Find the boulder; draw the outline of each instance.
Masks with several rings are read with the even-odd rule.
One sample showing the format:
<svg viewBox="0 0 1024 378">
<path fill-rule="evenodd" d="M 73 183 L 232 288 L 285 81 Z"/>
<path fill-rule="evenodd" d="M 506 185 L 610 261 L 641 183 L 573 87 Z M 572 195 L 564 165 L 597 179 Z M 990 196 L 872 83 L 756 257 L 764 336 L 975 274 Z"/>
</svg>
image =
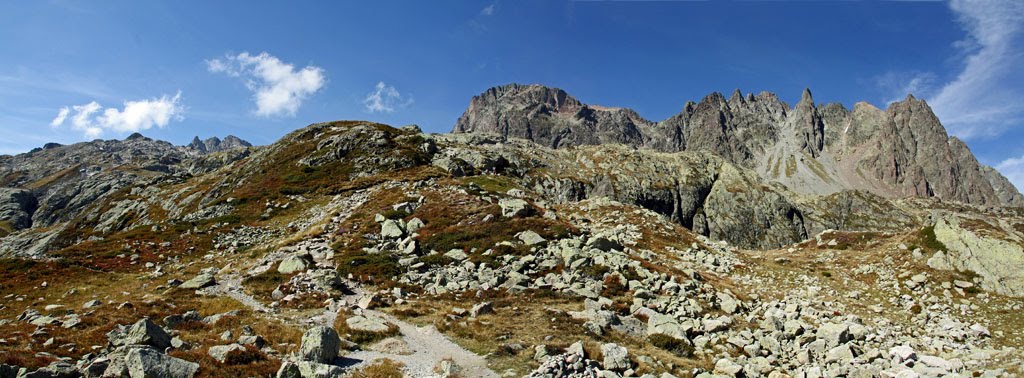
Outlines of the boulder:
<svg viewBox="0 0 1024 378">
<path fill-rule="evenodd" d="M 818 338 L 825 341 L 827 347 L 831 348 L 845 343 L 850 340 L 849 326 L 845 324 L 826 323 L 819 326 L 816 335 Z"/>
<path fill-rule="evenodd" d="M 324 326 L 319 326 L 306 331 L 302 337 L 299 355 L 303 360 L 321 363 L 332 363 L 337 357 L 341 341 L 337 332 L 332 328 Z"/>
<path fill-rule="evenodd" d="M 417 218 L 413 218 L 406 223 L 406 232 L 410 233 L 414 233 L 424 226 L 426 225 L 421 219 Z"/>
<path fill-rule="evenodd" d="M 402 339 L 397 337 L 388 337 L 370 346 L 370 350 L 386 354 L 401 355 L 409 355 L 413 354 L 413 351 L 408 343 Z"/>
<path fill-rule="evenodd" d="M 134 378 L 192 378 L 197 372 L 199 368 L 198 364 L 164 354 L 152 348 L 133 348 L 126 353 L 125 358 L 125 365 L 129 377 Z"/>
<path fill-rule="evenodd" d="M 535 232 L 531 230 L 526 230 L 516 235 L 516 237 L 526 245 L 531 246 L 542 244 L 547 241 L 542 236 Z"/>
<path fill-rule="evenodd" d="M 470 310 L 470 316 L 475 318 L 481 315 L 489 314 L 494 312 L 493 305 L 489 302 L 484 302 L 473 306 Z"/>
<path fill-rule="evenodd" d="M 237 344 L 231 344 L 227 345 L 221 345 L 210 347 L 208 350 L 208 355 L 216 360 L 220 363 L 226 363 L 229 357 L 233 354 L 245 352 L 247 350 L 244 346 Z"/>
<path fill-rule="evenodd" d="M 628 351 L 626 348 L 614 343 L 606 343 L 601 346 L 602 355 L 604 356 L 603 363 L 604 369 L 619 371 L 623 371 L 631 367 L 631 363 L 628 357 Z"/>
<path fill-rule="evenodd" d="M 290 274 L 305 271 L 314 265 L 312 258 L 309 254 L 303 254 L 301 255 L 293 255 L 285 258 L 279 263 L 277 271 L 282 274 Z"/>
<path fill-rule="evenodd" d="M 405 235 L 405 231 L 400 222 L 392 219 L 387 219 L 382 223 L 381 228 L 381 237 L 386 238 L 393 239 L 397 239 L 402 237 Z"/>
<path fill-rule="evenodd" d="M 208 268 L 202 270 L 198 275 L 191 279 L 182 283 L 179 287 L 183 289 L 187 289 L 191 290 L 204 288 L 216 284 L 215 275 L 218 269 L 214 268 Z"/>
<path fill-rule="evenodd" d="M 504 198 L 499 200 L 499 204 L 503 217 L 509 217 L 526 216 L 530 214 L 531 207 L 527 201 L 516 198 Z"/>
<path fill-rule="evenodd" d="M 289 361 L 283 363 L 279 369 L 276 376 L 278 378 L 339 378 L 343 376 L 345 372 L 342 368 L 332 365 L 308 361 Z"/>
<path fill-rule="evenodd" d="M 346 325 L 351 329 L 356 331 L 371 332 L 387 332 L 389 328 L 388 324 L 382 319 L 376 317 L 359 315 L 347 318 L 346 321 Z"/>
<path fill-rule="evenodd" d="M 116 328 L 107 334 L 108 339 L 112 345 L 116 346 L 137 345 L 147 345 L 158 349 L 163 350 L 171 346 L 171 338 L 165 330 L 147 318 L 144 318 L 126 329 L 120 328 Z"/>
</svg>

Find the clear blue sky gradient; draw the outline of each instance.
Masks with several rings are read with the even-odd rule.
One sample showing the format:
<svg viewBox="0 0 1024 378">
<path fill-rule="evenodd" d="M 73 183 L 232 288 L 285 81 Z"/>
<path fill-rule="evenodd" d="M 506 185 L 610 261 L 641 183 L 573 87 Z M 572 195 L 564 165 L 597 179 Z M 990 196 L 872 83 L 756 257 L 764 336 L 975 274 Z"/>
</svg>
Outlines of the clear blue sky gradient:
<svg viewBox="0 0 1024 378">
<path fill-rule="evenodd" d="M 500 1 L 496 2 L 428 1 L 391 2 L 121 1 L 10 1 L 0 6 L 0 153 L 22 152 L 51 141 L 66 143 L 87 140 L 81 131 L 49 125 L 61 107 L 96 101 L 106 107 L 121 107 L 124 101 L 147 99 L 181 92 L 182 118 L 142 134 L 184 145 L 192 138 L 233 134 L 258 144 L 270 143 L 286 133 L 313 122 L 342 119 L 364 119 L 395 125 L 414 123 L 431 132 L 448 132 L 471 98 L 491 86 L 509 83 L 538 83 L 563 88 L 586 103 L 633 108 L 645 117 L 657 121 L 679 112 L 686 100 L 697 100 L 714 91 L 775 92 L 792 105 L 804 87 L 810 87 L 817 102 L 840 102 L 848 107 L 861 100 L 881 107 L 915 89 L 934 93 L 961 74 L 973 50 L 963 47 L 970 30 L 954 7 L 942 2 L 610 2 Z M 268 53 L 299 68 L 312 65 L 324 70 L 327 84 L 303 101 L 295 115 L 257 116 L 252 93 L 241 80 L 209 71 L 205 61 L 243 52 Z M 1024 155 L 1024 132 L 1017 121 L 1011 120 L 984 133 L 961 132 L 982 162 L 993 165 Z M 363 102 L 379 81 L 400 91 L 402 100 L 392 112 L 369 112 Z M 1024 76 L 1011 74 L 998 79 L 1000 93 L 1020 94 Z M 124 138 L 129 132 L 107 132 L 102 138 Z M 922 87 L 909 84 L 914 77 L 924 78 Z"/>
</svg>

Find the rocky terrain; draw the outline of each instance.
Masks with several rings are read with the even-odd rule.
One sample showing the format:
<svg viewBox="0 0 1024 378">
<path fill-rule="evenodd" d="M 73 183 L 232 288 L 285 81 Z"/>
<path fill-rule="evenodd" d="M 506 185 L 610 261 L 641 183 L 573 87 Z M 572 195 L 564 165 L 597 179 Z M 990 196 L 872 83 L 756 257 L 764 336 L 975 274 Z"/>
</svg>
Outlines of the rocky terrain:
<svg viewBox="0 0 1024 378">
<path fill-rule="evenodd" d="M 535 86 L 505 86 L 476 97 L 452 134 L 426 135 L 413 125 L 398 128 L 356 120 L 318 123 L 294 131 L 272 145 L 255 147 L 231 137 L 177 146 L 135 135 L 123 140 L 54 145 L 0 161 L 0 377 L 817 377 L 1016 376 L 1024 371 L 1024 215 L 1019 192 L 994 170 L 980 166 L 962 143 L 948 137 L 922 101 L 910 98 L 883 111 L 859 104 L 852 112 L 835 105 L 815 106 L 809 95 L 792 109 L 770 94 L 711 96 L 667 121 L 652 123 L 627 110 L 586 106 L 561 91 Z M 924 156 L 943 156 L 945 165 L 925 166 Z"/>
</svg>

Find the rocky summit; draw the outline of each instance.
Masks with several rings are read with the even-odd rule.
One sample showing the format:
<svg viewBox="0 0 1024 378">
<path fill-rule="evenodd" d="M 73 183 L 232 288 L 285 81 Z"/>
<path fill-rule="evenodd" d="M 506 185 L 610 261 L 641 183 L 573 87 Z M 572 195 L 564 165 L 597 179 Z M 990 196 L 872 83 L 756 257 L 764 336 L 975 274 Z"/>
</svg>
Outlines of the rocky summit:
<svg viewBox="0 0 1024 378">
<path fill-rule="evenodd" d="M 712 94 L 662 122 L 650 122 L 631 110 L 587 105 L 560 90 L 536 85 L 506 85 L 474 97 L 450 134 L 425 134 L 415 125 L 396 127 L 361 121 L 323 122 L 300 128 L 267 146 L 254 146 L 235 137 L 213 138 L 179 146 L 141 136 L 44 147 L 0 161 L 0 377 L 998 377 L 1024 374 L 1024 199 L 996 170 L 980 165 L 963 143 L 949 136 L 924 101 L 909 97 L 882 110 L 861 102 L 849 110 L 837 104 L 817 105 L 808 90 L 792 108 L 773 94 Z"/>
</svg>

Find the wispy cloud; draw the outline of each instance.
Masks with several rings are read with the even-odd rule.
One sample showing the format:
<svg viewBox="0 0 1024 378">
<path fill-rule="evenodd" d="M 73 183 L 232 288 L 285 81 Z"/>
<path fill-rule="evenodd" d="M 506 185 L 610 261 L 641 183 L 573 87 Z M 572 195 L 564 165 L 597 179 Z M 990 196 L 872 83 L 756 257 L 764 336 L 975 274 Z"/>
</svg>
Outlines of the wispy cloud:
<svg viewBox="0 0 1024 378">
<path fill-rule="evenodd" d="M 294 116 L 304 101 L 323 87 L 326 82 L 325 72 L 321 67 L 307 66 L 297 70 L 294 65 L 282 62 L 280 59 L 265 52 L 255 55 L 244 52 L 236 55 L 228 55 L 221 59 L 213 59 L 206 61 L 208 70 L 215 73 L 224 73 L 232 77 L 241 78 L 254 94 L 254 100 L 257 106 L 256 115 L 266 117 L 278 115 Z"/>
<path fill-rule="evenodd" d="M 491 16 L 495 14 L 496 8 L 497 3 L 491 3 L 491 4 L 485 7 L 480 11 L 480 15 L 483 16 Z"/>
<path fill-rule="evenodd" d="M 914 71 L 906 72 L 890 72 L 875 78 L 875 84 L 884 94 L 886 103 L 902 100 L 909 92 L 920 98 L 925 98 L 950 133 L 964 139 L 998 135 L 1010 128 L 1020 126 L 1024 120 L 1024 89 L 1018 84 L 1024 81 L 1024 71 L 1019 69 L 1024 63 L 1024 4 L 1018 0 L 954 0 L 949 5 L 966 33 L 965 38 L 955 43 L 962 68 L 949 81 L 940 81 L 935 73 Z"/>
<path fill-rule="evenodd" d="M 1005 160 L 999 163 L 995 168 L 1010 180 L 1019 190 L 1024 189 L 1024 156 L 1011 158 Z"/>
<path fill-rule="evenodd" d="M 65 106 L 59 110 L 58 115 L 51 121 L 50 125 L 53 127 L 57 127 L 63 124 L 69 114 L 70 109 Z"/>
<path fill-rule="evenodd" d="M 1024 2 L 1017 0 L 1000 0 L 984 1 L 954 0 L 950 5 L 967 33 L 967 37 L 956 45 L 965 56 L 963 69 L 955 78 L 938 89 L 928 100 L 939 117 L 952 133 L 963 138 L 998 135 L 1010 127 L 1019 126 L 1024 117 L 1024 89 L 1019 86 L 1024 77 L 1020 69 L 1024 61 Z"/>
<path fill-rule="evenodd" d="M 935 88 L 936 77 L 933 73 L 927 72 L 889 72 L 885 74 L 875 78 L 875 83 L 883 92 L 887 97 L 883 100 L 887 104 L 903 100 L 908 94 L 912 94 L 918 97 L 925 97 L 933 93 Z"/>
<path fill-rule="evenodd" d="M 107 129 L 119 132 L 136 132 L 149 129 L 153 127 L 164 127 L 172 120 L 183 120 L 184 107 L 180 104 L 181 94 L 180 90 L 174 97 L 166 95 L 157 98 L 123 102 L 123 109 L 113 108 L 104 109 L 98 102 L 93 101 L 86 104 L 62 107 L 55 118 L 51 122 L 51 126 L 58 127 L 66 123 L 70 116 L 70 122 L 72 129 L 80 131 L 88 138 L 96 138 L 103 134 Z"/>
<path fill-rule="evenodd" d="M 375 90 L 369 93 L 363 101 L 365 107 L 367 111 L 373 113 L 394 112 L 396 108 L 400 108 L 408 106 L 414 102 L 411 97 L 404 97 L 399 93 L 395 87 L 387 85 L 383 82 L 378 82 L 375 87 Z"/>
</svg>

